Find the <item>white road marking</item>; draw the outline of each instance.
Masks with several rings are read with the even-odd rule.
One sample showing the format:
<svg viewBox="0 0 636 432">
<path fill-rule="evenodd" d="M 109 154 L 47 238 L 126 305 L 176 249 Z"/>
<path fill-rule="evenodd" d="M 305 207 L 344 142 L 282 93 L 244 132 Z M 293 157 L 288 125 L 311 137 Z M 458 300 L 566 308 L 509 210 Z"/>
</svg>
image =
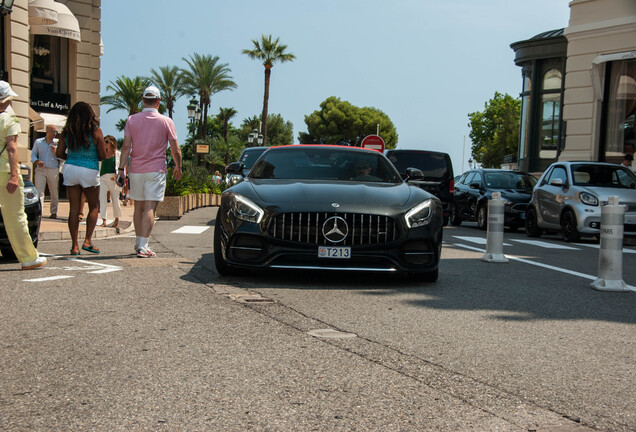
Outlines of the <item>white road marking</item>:
<svg viewBox="0 0 636 432">
<path fill-rule="evenodd" d="M 590 280 L 595 281 L 598 277 L 578 272 L 571 270 L 558 267 L 533 261 L 516 256 L 513 256 L 506 254 L 506 258 L 528 264 L 552 270 L 571 275 Z M 486 251 L 482 249 L 466 245 L 458 244 L 454 244 L 456 246 L 471 250 L 473 251 L 485 253 Z M 636 292 L 636 287 L 627 284 L 628 289 Z"/>
<path fill-rule="evenodd" d="M 200 234 L 210 228 L 209 226 L 184 226 L 176 230 L 172 231 L 172 233 L 181 234 Z"/>
<path fill-rule="evenodd" d="M 580 250 L 580 249 L 560 244 L 553 243 L 549 243 L 544 241 L 536 240 L 516 239 L 512 239 L 512 241 L 520 243 L 527 244 L 544 248 L 550 249 L 573 250 Z"/>
<path fill-rule="evenodd" d="M 600 249 L 600 244 L 584 244 L 576 243 L 576 245 L 581 246 L 593 248 L 598 249 Z M 632 254 L 636 254 L 636 250 L 632 249 L 623 248 L 623 253 Z"/>
<path fill-rule="evenodd" d="M 459 236 L 452 236 L 454 237 L 461 240 L 466 241 L 473 243 L 482 245 L 486 245 L 487 243 L 487 239 L 483 237 L 460 236 Z M 507 246 L 512 246 L 511 244 L 505 243 L 502 245 Z"/>
<path fill-rule="evenodd" d="M 108 264 L 104 264 L 90 261 L 82 259 L 72 258 L 66 258 L 66 260 L 71 261 L 78 262 L 83 264 L 90 263 L 89 265 L 79 269 L 80 270 L 96 270 L 94 271 L 89 271 L 88 274 L 100 274 L 123 270 L 123 267 Z M 71 267 L 67 267 L 66 270 L 73 270 L 77 268 Z"/>
<path fill-rule="evenodd" d="M 41 278 L 29 279 L 25 279 L 22 281 L 27 282 L 42 282 L 58 280 L 63 279 L 72 278 L 75 276 L 71 276 L 59 275 L 57 276 L 45 277 Z"/>
</svg>

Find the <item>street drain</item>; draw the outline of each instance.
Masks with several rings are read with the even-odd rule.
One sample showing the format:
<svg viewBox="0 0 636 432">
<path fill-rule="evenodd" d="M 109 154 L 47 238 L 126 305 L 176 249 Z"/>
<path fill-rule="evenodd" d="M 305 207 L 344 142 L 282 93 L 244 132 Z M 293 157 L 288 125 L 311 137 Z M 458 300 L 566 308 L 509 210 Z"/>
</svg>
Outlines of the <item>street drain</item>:
<svg viewBox="0 0 636 432">
<path fill-rule="evenodd" d="M 320 338 L 335 339 L 341 339 L 354 338 L 358 335 L 352 333 L 343 332 L 332 329 L 316 329 L 308 332 L 309 335 Z"/>
</svg>

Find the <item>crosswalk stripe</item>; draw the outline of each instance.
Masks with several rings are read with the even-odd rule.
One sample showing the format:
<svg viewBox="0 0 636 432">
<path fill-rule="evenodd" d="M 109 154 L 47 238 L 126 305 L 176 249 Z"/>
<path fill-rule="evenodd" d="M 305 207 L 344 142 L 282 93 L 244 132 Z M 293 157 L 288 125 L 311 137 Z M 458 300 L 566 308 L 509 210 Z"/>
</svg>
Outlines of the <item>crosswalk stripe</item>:
<svg viewBox="0 0 636 432">
<path fill-rule="evenodd" d="M 209 226 L 187 226 L 187 225 L 175 230 L 171 232 L 173 233 L 180 234 L 200 234 L 210 228 Z"/>
<path fill-rule="evenodd" d="M 546 242 L 538 240 L 512 239 L 512 241 L 520 243 L 527 244 L 544 248 L 550 249 L 573 250 L 580 250 L 580 249 L 560 244 Z"/>
<path fill-rule="evenodd" d="M 473 243 L 482 245 L 486 245 L 487 243 L 487 239 L 482 237 L 461 236 L 452 236 L 455 238 L 465 241 Z M 505 243 L 502 245 L 507 246 L 512 246 L 511 244 Z"/>
<path fill-rule="evenodd" d="M 598 244 L 585 244 L 575 243 L 579 246 L 583 246 L 598 249 L 600 249 L 600 245 Z M 636 250 L 633 249 L 623 248 L 623 253 L 630 254 L 636 254 Z"/>
</svg>

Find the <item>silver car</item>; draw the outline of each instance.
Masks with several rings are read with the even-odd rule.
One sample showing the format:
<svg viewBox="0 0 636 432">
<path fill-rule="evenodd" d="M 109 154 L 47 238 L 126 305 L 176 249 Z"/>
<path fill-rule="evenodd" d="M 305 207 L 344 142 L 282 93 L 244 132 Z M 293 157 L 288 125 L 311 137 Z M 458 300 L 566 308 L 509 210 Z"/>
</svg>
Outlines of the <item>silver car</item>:
<svg viewBox="0 0 636 432">
<path fill-rule="evenodd" d="M 625 205 L 624 236 L 636 236 L 636 176 L 632 170 L 621 165 L 598 162 L 555 162 L 543 174 L 534 189 L 532 199 L 526 211 L 526 234 L 531 237 L 539 237 L 545 231 L 561 232 L 563 239 L 569 242 L 578 241 L 582 235 L 599 236 L 601 221 L 601 207 L 606 205 L 610 196 L 618 196 L 620 205 Z"/>
</svg>

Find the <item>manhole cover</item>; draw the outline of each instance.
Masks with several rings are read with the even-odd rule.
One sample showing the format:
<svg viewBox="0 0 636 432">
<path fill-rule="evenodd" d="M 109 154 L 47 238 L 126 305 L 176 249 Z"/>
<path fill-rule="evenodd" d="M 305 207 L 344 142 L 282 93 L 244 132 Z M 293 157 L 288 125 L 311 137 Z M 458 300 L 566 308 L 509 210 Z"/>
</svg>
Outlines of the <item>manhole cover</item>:
<svg viewBox="0 0 636 432">
<path fill-rule="evenodd" d="M 308 332 L 309 335 L 320 338 L 337 339 L 355 338 L 357 335 L 353 333 L 342 332 L 337 330 L 331 329 L 316 329 Z"/>
</svg>

